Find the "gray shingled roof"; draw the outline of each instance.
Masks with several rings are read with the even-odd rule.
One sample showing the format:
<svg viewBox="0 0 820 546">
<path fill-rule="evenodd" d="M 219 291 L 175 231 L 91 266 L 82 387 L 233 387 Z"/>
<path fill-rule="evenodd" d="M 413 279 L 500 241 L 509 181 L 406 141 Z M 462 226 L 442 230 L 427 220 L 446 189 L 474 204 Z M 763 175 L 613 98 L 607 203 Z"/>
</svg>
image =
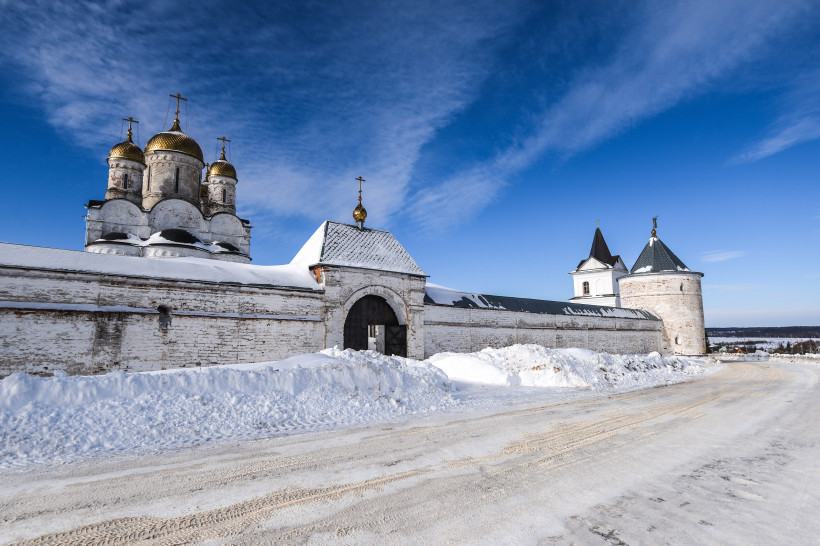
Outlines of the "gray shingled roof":
<svg viewBox="0 0 820 546">
<path fill-rule="evenodd" d="M 357 226 L 326 221 L 321 251 L 316 264 L 355 267 L 385 271 L 404 273 L 414 275 L 425 275 L 424 271 L 420 268 L 405 249 L 390 232 L 365 228 L 360 230 Z"/>
<path fill-rule="evenodd" d="M 688 267 L 656 236 L 652 236 L 646 245 L 630 271 L 631 274 L 642 273 L 653 273 L 669 271 L 690 271 Z"/>
</svg>

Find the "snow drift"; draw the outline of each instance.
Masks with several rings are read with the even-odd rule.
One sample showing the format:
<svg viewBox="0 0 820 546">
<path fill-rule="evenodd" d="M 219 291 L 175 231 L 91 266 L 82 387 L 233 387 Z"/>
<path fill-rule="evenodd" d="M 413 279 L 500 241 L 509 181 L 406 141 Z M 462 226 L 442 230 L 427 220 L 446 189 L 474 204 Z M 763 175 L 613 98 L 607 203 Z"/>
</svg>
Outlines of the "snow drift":
<svg viewBox="0 0 820 546">
<path fill-rule="evenodd" d="M 158 451 L 223 439 L 266 437 L 278 434 L 381 422 L 399 417 L 441 411 L 544 401 L 544 396 L 557 389 L 619 391 L 682 380 L 705 369 L 703 360 L 659 355 L 608 355 L 580 349 L 548 349 L 535 345 L 520 345 L 468 354 L 442 353 L 423 362 L 371 352 L 333 349 L 274 362 L 138 373 L 113 372 L 102 376 L 68 376 L 62 372 L 48 378 L 15 373 L 0 381 L 0 469 L 37 463 L 69 461 L 95 454 Z M 482 384 L 485 396 L 477 398 L 469 393 L 471 386 L 452 381 Z M 544 391 L 522 393 L 508 387 L 547 387 Z"/>
<path fill-rule="evenodd" d="M 49 460 L 64 461 L 96 453 L 171 448 L 219 439 L 257 437 L 285 431 L 310 430 L 325 426 L 372 422 L 409 414 L 418 414 L 456 405 L 446 375 L 428 363 L 369 352 L 329 349 L 316 354 L 302 355 L 279 362 L 139 373 L 114 372 L 100 376 L 69 376 L 60 372 L 50 379 L 14 373 L 0 382 L 0 468 Z"/>
<path fill-rule="evenodd" d="M 515 345 L 498 349 L 488 348 L 476 353 L 442 353 L 432 356 L 428 361 L 445 372 L 451 380 L 490 385 L 563 388 L 576 387 L 596 390 L 619 389 L 628 389 L 680 381 L 691 375 L 701 373 L 706 369 L 702 359 L 663 355 L 656 352 L 645 355 L 619 355 L 603 353 L 582 349 L 550 349 L 537 345 Z"/>
</svg>

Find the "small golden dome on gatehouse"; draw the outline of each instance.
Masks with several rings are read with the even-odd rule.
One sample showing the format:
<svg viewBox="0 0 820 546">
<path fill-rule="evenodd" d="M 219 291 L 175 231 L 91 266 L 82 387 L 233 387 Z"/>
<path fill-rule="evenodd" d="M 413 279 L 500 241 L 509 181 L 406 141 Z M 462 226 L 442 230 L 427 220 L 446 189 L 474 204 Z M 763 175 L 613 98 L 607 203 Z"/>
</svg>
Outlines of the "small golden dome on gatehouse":
<svg viewBox="0 0 820 546">
<path fill-rule="evenodd" d="M 367 212 L 360 202 L 353 212 L 353 217 L 356 222 L 364 222 L 367 216 Z"/>
</svg>

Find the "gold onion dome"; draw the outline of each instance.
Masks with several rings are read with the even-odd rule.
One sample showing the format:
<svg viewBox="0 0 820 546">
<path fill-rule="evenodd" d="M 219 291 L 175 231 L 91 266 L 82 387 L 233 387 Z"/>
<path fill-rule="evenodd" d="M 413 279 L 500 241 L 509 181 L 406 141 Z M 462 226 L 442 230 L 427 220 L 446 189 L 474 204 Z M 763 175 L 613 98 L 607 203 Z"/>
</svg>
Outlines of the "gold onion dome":
<svg viewBox="0 0 820 546">
<path fill-rule="evenodd" d="M 367 216 L 367 211 L 362 205 L 360 201 L 359 203 L 353 212 L 353 217 L 356 222 L 364 222 Z"/>
<path fill-rule="evenodd" d="M 179 120 L 175 119 L 172 128 L 167 131 L 159 133 L 151 138 L 147 143 L 145 149 L 146 154 L 156 151 L 163 150 L 177 151 L 195 157 L 204 163 L 203 154 L 199 145 L 190 137 L 183 133 L 179 124 Z"/>
<path fill-rule="evenodd" d="M 129 128 L 128 136 L 125 141 L 117 144 L 111 148 L 109 155 L 110 158 L 121 158 L 131 160 L 139 163 L 144 164 L 144 155 L 142 150 L 133 141 L 131 131 Z"/>
<path fill-rule="evenodd" d="M 233 165 L 226 160 L 224 148 L 218 160 L 211 164 L 208 170 L 208 175 L 219 175 L 237 179 L 237 174 Z"/>
</svg>

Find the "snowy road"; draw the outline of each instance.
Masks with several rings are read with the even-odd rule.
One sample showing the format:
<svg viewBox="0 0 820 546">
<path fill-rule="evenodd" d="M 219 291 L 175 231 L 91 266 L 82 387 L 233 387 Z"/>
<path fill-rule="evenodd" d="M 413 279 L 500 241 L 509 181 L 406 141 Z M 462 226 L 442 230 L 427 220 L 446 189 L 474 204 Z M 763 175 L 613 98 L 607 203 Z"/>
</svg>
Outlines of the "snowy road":
<svg viewBox="0 0 820 546">
<path fill-rule="evenodd" d="M 443 416 L 380 427 L 352 429 L 185 450 L 160 456 L 125 458 L 0 473 L 0 534 L 5 542 L 32 539 L 32 543 L 131 543 L 141 540 L 159 543 L 201 542 L 222 543 L 535 543 L 632 544 L 637 543 L 728 544 L 816 543 L 820 530 L 820 368 L 815 364 L 730 362 L 720 373 L 671 386 L 564 403 Z"/>
</svg>

